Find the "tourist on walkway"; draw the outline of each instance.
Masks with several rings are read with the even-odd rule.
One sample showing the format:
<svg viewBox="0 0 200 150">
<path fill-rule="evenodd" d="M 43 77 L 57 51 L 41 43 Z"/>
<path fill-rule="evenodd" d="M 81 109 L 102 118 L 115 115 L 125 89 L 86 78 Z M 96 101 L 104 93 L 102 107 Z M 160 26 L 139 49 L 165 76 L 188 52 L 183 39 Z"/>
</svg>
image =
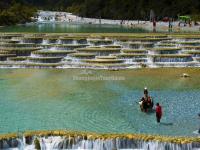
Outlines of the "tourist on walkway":
<svg viewBox="0 0 200 150">
<path fill-rule="evenodd" d="M 153 32 L 156 32 L 156 19 L 154 17 L 153 22 Z"/>
<path fill-rule="evenodd" d="M 162 108 L 159 104 L 158 102 L 156 105 L 156 115 L 157 121 L 159 124 L 162 116 Z"/>
<path fill-rule="evenodd" d="M 173 24 L 172 25 L 173 21 L 172 18 L 169 18 L 169 32 L 172 32 Z"/>
</svg>

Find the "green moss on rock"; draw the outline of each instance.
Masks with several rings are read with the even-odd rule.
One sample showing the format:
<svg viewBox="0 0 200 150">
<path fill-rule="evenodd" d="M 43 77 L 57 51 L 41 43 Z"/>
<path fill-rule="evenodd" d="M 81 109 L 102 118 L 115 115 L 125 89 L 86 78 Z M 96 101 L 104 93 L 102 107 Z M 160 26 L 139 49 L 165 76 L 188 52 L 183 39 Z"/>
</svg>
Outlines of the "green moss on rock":
<svg viewBox="0 0 200 150">
<path fill-rule="evenodd" d="M 74 57 L 79 58 L 95 58 L 95 54 L 91 53 L 75 53 L 68 55 Z"/>
<path fill-rule="evenodd" d="M 41 148 L 39 140 L 36 138 L 34 141 L 35 149 L 37 150 L 41 150 Z"/>
<path fill-rule="evenodd" d="M 125 53 L 146 53 L 147 51 L 148 50 L 140 49 L 123 49 L 122 52 Z"/>
<path fill-rule="evenodd" d="M 85 62 L 90 63 L 122 63 L 123 61 L 124 60 L 114 59 L 92 59 L 88 60 L 84 60 Z"/>
<path fill-rule="evenodd" d="M 137 58 L 146 57 L 146 54 L 134 53 L 122 53 L 117 55 L 115 55 L 119 58 Z"/>
<path fill-rule="evenodd" d="M 8 59 L 8 60 L 13 61 L 23 61 L 27 60 L 27 57 L 11 57 L 9 58 Z"/>
<path fill-rule="evenodd" d="M 182 49 L 180 48 L 174 48 L 164 47 L 162 48 L 155 48 L 149 49 L 147 50 L 154 51 L 178 51 Z"/>
<path fill-rule="evenodd" d="M 61 61 L 62 59 L 62 57 L 29 57 L 28 60 L 32 62 L 39 63 L 57 63 Z"/>
<path fill-rule="evenodd" d="M 90 47 L 86 48 L 76 49 L 77 51 L 88 52 L 120 52 L 121 49 L 119 48 L 91 48 Z"/>
</svg>

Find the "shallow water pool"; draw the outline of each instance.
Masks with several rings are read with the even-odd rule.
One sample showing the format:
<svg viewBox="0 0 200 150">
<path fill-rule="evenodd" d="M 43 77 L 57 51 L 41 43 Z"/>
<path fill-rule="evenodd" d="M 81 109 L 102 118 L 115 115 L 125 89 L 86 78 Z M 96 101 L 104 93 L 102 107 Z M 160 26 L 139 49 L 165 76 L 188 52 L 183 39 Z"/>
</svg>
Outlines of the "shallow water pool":
<svg viewBox="0 0 200 150">
<path fill-rule="evenodd" d="M 59 23 L 31 23 L 23 25 L 16 25 L 12 26 L 0 27 L 0 32 L 17 32 L 24 33 L 22 32 L 35 33 L 142 33 L 147 32 L 147 31 L 141 28 L 134 28 L 126 27 L 119 25 L 110 25 L 104 24 L 100 25 L 96 24 L 80 24 L 66 23 L 63 22 Z"/>
<path fill-rule="evenodd" d="M 29 130 L 44 130 L 63 129 L 109 133 L 144 133 L 168 135 L 189 136 L 194 136 L 193 132 L 199 128 L 198 114 L 200 110 L 200 69 L 168 69 L 148 69 L 126 70 L 116 71 L 73 69 L 12 69 L 1 69 L 0 72 L 0 125 L 0 133 L 5 133 Z M 137 103 L 143 94 L 144 85 L 148 87 L 155 103 L 158 102 L 163 106 L 163 116 L 161 124 L 157 124 L 154 112 L 146 114 L 141 112 Z M 190 74 L 191 78 L 181 78 L 180 75 L 185 72 Z"/>
</svg>

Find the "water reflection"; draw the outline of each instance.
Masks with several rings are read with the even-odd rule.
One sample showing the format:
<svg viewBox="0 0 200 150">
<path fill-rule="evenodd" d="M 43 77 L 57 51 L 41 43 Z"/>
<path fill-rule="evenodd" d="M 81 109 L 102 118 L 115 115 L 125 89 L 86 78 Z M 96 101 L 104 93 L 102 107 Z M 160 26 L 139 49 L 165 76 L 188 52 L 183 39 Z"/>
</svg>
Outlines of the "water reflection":
<svg viewBox="0 0 200 150">
<path fill-rule="evenodd" d="M 146 30 L 139 28 L 133 28 L 125 27 L 118 25 L 104 25 L 86 24 L 81 24 L 63 23 L 28 23 L 30 24 L 23 25 L 19 25 L 3 27 L 0 28 L 0 32 L 42 32 L 53 33 L 51 32 L 62 33 L 66 32 L 69 33 L 95 33 L 93 32 L 99 33 L 104 32 L 113 33 L 136 33 L 147 32 Z"/>
</svg>

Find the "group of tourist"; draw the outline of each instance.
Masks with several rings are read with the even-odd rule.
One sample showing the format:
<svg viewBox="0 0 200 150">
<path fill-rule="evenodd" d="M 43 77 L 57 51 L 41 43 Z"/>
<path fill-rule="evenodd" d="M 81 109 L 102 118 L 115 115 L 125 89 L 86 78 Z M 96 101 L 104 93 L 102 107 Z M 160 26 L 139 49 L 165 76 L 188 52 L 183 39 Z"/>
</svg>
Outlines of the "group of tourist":
<svg viewBox="0 0 200 150">
<path fill-rule="evenodd" d="M 148 90 L 145 86 L 144 91 L 144 95 L 140 101 L 139 103 L 141 111 L 147 113 L 147 112 L 152 110 L 154 105 L 153 99 L 148 95 Z M 162 108 L 158 102 L 156 105 L 156 115 L 157 121 L 159 124 L 162 116 Z"/>
<path fill-rule="evenodd" d="M 169 18 L 168 21 L 169 24 L 168 25 L 169 32 L 172 32 L 173 24 L 174 20 L 171 18 Z M 156 32 L 156 19 L 154 18 L 152 22 L 153 24 L 153 32 Z"/>
<path fill-rule="evenodd" d="M 140 105 L 141 111 L 146 112 L 149 110 L 147 109 L 152 109 L 154 104 L 152 98 L 148 95 L 148 91 L 146 87 L 144 89 L 144 95 L 139 103 Z"/>
<path fill-rule="evenodd" d="M 152 111 L 153 109 L 154 104 L 153 100 L 148 94 L 148 90 L 145 86 L 144 91 L 144 95 L 141 99 L 139 103 L 141 111 L 147 113 L 148 111 Z M 156 114 L 156 119 L 158 123 L 160 123 L 162 116 L 162 108 L 158 102 L 156 105 L 156 110 L 155 108 Z M 200 134 L 200 129 L 199 127 L 198 134 Z M 198 115 L 200 119 L 200 112 Z"/>
</svg>

